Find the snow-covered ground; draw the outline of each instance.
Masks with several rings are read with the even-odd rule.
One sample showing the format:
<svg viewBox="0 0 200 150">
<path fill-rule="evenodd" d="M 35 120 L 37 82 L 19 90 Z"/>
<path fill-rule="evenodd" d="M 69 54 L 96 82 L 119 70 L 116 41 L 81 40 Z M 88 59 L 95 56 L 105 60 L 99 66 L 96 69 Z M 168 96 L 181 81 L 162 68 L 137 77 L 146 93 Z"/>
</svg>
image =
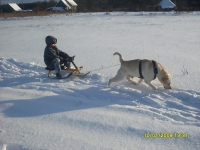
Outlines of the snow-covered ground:
<svg viewBox="0 0 200 150">
<path fill-rule="evenodd" d="M 0 149 L 6 150 L 108 150 L 157 149 L 171 149 L 194 150 L 200 149 L 200 65 L 199 61 L 200 55 L 200 12 L 182 13 L 169 12 L 151 13 L 140 12 L 134 13 L 114 12 L 116 13 L 93 13 L 39 17 L 15 18 L 0 19 L 0 115 Z M 172 77 L 172 90 L 165 90 L 157 79 L 152 82 L 159 90 L 153 90 L 144 83 L 137 86 L 133 85 L 126 80 L 112 84 L 111 89 L 107 85 L 108 80 L 116 74 L 119 66 L 109 67 L 120 63 L 118 56 L 113 56 L 113 52 L 120 52 L 125 60 L 144 58 L 157 60 L 168 70 Z M 45 38 L 48 34 L 58 38 L 57 47 L 71 55 L 76 55 L 75 62 L 78 66 L 84 66 L 84 70 L 94 70 L 85 78 L 72 77 L 68 79 L 59 80 L 47 78 L 47 72 L 44 68 L 43 53 L 45 46 Z M 170 139 L 159 136 L 172 136 Z M 153 136 L 151 139 L 146 136 Z"/>
</svg>

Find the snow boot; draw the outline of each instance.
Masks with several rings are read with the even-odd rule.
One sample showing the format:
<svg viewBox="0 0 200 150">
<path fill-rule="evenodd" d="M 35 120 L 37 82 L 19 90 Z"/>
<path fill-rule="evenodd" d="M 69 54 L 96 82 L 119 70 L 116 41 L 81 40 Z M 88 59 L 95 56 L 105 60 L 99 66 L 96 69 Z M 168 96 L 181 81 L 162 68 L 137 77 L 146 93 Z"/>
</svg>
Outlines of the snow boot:
<svg viewBox="0 0 200 150">
<path fill-rule="evenodd" d="M 63 76 L 59 73 L 56 73 L 56 77 L 59 79 L 63 78 L 61 77 Z"/>
<path fill-rule="evenodd" d="M 63 65 L 67 68 L 71 68 L 71 66 L 70 62 L 67 62 Z"/>
</svg>

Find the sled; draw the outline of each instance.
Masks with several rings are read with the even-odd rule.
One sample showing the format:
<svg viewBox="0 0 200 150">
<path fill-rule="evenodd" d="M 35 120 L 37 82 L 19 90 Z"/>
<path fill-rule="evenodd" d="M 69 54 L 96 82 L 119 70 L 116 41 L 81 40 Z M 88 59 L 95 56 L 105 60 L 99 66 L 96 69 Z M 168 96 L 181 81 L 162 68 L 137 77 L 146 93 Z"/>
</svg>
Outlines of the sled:
<svg viewBox="0 0 200 150">
<path fill-rule="evenodd" d="M 91 71 L 84 73 L 82 73 L 81 70 L 83 67 L 81 66 L 82 67 L 77 67 L 74 63 L 72 60 L 72 64 L 73 64 L 75 68 L 68 68 L 64 66 L 61 66 L 61 70 L 65 71 L 70 74 L 68 74 L 68 75 L 60 79 L 70 78 L 69 77 L 73 75 L 78 76 L 85 76 L 89 74 L 90 72 Z M 49 71 L 48 73 L 48 77 L 50 77 L 51 71 L 54 71 L 56 69 L 54 68 L 50 68 L 46 67 L 45 69 Z"/>
</svg>

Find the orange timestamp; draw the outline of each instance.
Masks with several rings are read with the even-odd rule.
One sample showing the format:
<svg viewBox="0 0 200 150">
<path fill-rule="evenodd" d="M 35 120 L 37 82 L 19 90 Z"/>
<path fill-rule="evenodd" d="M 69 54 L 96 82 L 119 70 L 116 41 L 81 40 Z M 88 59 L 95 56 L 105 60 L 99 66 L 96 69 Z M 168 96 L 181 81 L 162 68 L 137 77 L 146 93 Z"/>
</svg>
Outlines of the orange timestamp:
<svg viewBox="0 0 200 150">
<path fill-rule="evenodd" d="M 144 137 L 147 138 L 188 138 L 189 134 L 188 136 L 188 133 L 144 133 Z"/>
</svg>

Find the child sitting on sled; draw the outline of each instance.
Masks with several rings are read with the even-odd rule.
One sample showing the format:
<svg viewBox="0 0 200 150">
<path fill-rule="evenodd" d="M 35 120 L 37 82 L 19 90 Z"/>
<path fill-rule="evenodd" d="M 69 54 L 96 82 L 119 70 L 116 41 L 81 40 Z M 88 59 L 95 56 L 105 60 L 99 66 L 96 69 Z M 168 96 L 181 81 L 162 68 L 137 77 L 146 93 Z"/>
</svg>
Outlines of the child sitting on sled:
<svg viewBox="0 0 200 150">
<path fill-rule="evenodd" d="M 59 65 L 63 64 L 67 67 L 70 68 L 70 62 L 72 62 L 74 58 L 75 57 L 70 57 L 67 53 L 63 52 L 57 48 L 56 43 L 57 43 L 57 39 L 55 37 L 51 36 L 47 36 L 45 40 L 46 41 L 46 45 L 47 45 L 44 52 L 44 61 L 47 67 L 47 68 L 51 69 L 55 69 L 56 75 L 56 77 L 60 79 L 61 77 L 62 79 L 61 70 L 61 66 Z"/>
</svg>

